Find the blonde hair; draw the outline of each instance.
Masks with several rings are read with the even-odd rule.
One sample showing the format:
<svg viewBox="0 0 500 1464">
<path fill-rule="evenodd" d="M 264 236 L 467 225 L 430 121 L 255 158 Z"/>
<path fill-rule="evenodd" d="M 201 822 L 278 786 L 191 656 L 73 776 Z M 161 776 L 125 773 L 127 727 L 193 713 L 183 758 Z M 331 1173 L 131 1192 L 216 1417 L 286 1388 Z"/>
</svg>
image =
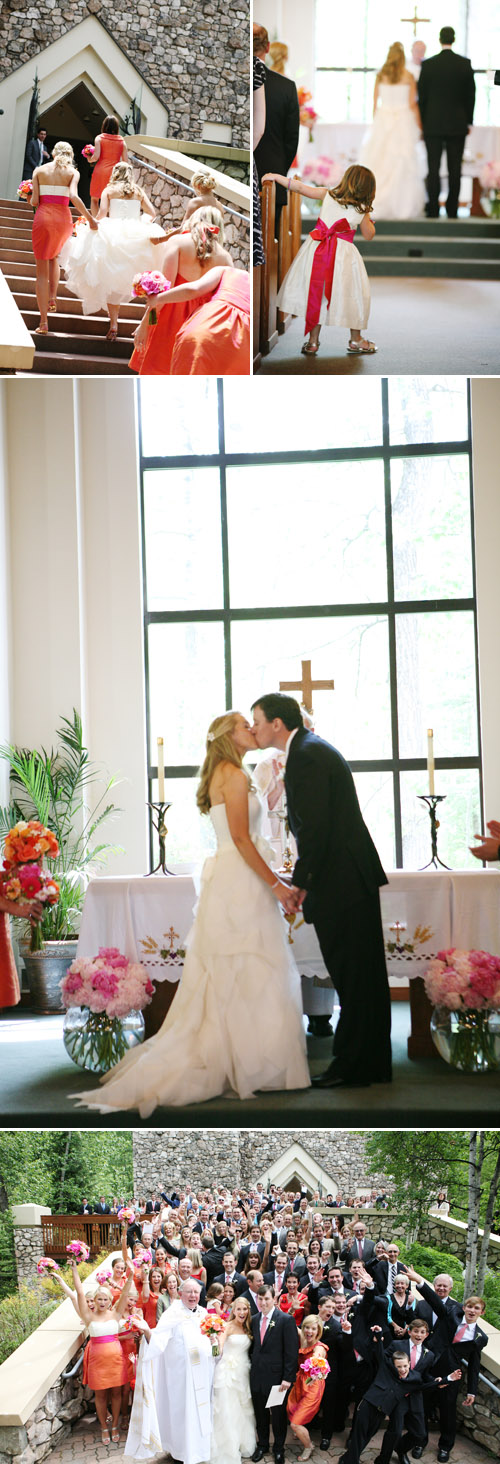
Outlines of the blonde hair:
<svg viewBox="0 0 500 1464">
<path fill-rule="evenodd" d="M 213 192 L 216 186 L 216 180 L 213 174 L 203 169 L 200 169 L 193 174 L 190 181 L 192 188 L 199 192 L 204 192 L 209 193 Z"/>
<path fill-rule="evenodd" d="M 280 74 L 284 74 L 285 67 L 285 63 L 288 59 L 288 45 L 277 41 L 272 43 L 269 48 L 269 53 L 272 63 L 271 69 Z"/>
<path fill-rule="evenodd" d="M 75 165 L 74 152 L 70 144 L 64 141 L 58 141 L 55 145 L 52 151 L 52 156 L 53 160 L 59 163 L 62 168 L 73 169 Z"/>
<path fill-rule="evenodd" d="M 112 1292 L 110 1288 L 107 1284 L 99 1284 L 96 1289 L 94 1295 L 94 1300 L 98 1293 L 102 1293 L 107 1295 L 111 1303 L 112 1301 Z"/>
<path fill-rule="evenodd" d="M 223 762 L 228 762 L 246 773 L 251 788 L 251 782 L 248 774 L 242 766 L 242 756 L 235 746 L 232 737 L 238 712 L 234 711 L 229 711 L 211 721 L 207 735 L 205 759 L 200 769 L 200 778 L 196 798 L 197 805 L 201 813 L 209 813 L 211 807 L 209 789 L 216 767 Z"/>
<path fill-rule="evenodd" d="M 234 1321 L 233 1311 L 236 1304 L 242 1301 L 246 1302 L 247 1312 L 243 1326 L 246 1333 L 253 1340 L 253 1336 L 251 1324 L 251 1314 L 250 1303 L 246 1296 L 240 1296 L 235 1298 L 231 1305 L 229 1321 Z"/>
<path fill-rule="evenodd" d="M 108 185 L 108 193 L 115 184 L 114 193 L 119 192 L 121 196 L 125 197 L 142 196 L 142 189 L 135 183 L 132 164 L 124 162 L 118 162 L 113 168 Z"/>
<path fill-rule="evenodd" d="M 316 1340 L 319 1341 L 321 1338 L 323 1330 L 323 1323 L 317 1314 L 313 1313 L 304 1318 L 300 1331 L 300 1345 L 303 1350 L 307 1345 L 304 1333 L 305 1327 L 313 1321 L 317 1324 L 317 1336 Z"/>
<path fill-rule="evenodd" d="M 329 190 L 331 197 L 344 206 L 352 205 L 359 214 L 366 214 L 370 212 L 375 194 L 376 180 L 371 170 L 360 165 L 352 165 L 346 171 L 336 188 Z"/>
<path fill-rule="evenodd" d="M 187 1257 L 191 1262 L 194 1269 L 198 1270 L 203 1267 L 202 1256 L 200 1250 L 193 1248 L 187 1248 Z"/>
<path fill-rule="evenodd" d="M 397 42 L 390 46 L 386 59 L 377 77 L 378 82 L 384 81 L 391 85 L 399 83 L 406 68 L 406 61 L 404 48 L 401 43 Z"/>
<path fill-rule="evenodd" d="M 211 206 L 206 206 L 196 210 L 189 221 L 188 226 L 195 245 L 197 257 L 202 260 L 210 256 L 214 251 L 216 243 L 223 245 L 224 241 L 224 229 L 222 215 L 219 210 Z"/>
</svg>

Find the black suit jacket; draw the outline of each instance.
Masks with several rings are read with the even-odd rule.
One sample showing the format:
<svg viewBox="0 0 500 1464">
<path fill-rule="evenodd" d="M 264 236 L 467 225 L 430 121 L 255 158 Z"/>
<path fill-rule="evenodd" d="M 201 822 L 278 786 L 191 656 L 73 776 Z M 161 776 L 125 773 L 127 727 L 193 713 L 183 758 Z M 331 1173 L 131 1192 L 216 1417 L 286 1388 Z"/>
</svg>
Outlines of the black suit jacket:
<svg viewBox="0 0 500 1464">
<path fill-rule="evenodd" d="M 235 1272 L 229 1283 L 234 1286 L 235 1293 L 235 1297 L 245 1294 L 248 1290 L 246 1282 L 243 1276 L 239 1273 Z M 228 1279 L 223 1271 L 223 1273 L 216 1274 L 210 1284 L 221 1283 L 219 1284 L 225 1285 Z M 208 1272 L 207 1274 L 207 1285 L 208 1283 Z"/>
<path fill-rule="evenodd" d="M 30 176 L 37 167 L 41 165 L 39 140 L 31 138 L 27 144 L 25 153 L 24 168 L 23 170 L 26 177 Z M 42 163 L 50 161 L 50 155 L 44 144 Z"/>
<path fill-rule="evenodd" d="M 424 136 L 464 136 L 473 120 L 475 96 L 475 82 L 470 60 L 447 49 L 423 62 L 418 83 L 418 98 Z"/>
<path fill-rule="evenodd" d="M 370 1268 L 374 1281 L 376 1289 L 382 1294 L 386 1293 L 389 1273 L 389 1261 L 382 1259 L 374 1267 Z M 396 1262 L 396 1273 L 398 1274 L 405 1271 L 404 1263 Z"/>
<path fill-rule="evenodd" d="M 459 1366 L 463 1359 L 467 1364 L 467 1379 L 466 1392 L 476 1396 L 479 1379 L 479 1372 L 482 1350 L 488 1341 L 488 1336 L 477 1324 L 474 1338 L 469 1341 L 460 1341 L 452 1345 L 452 1351 L 454 1366 Z"/>
<path fill-rule="evenodd" d="M 390 1415 L 395 1407 L 399 1404 L 406 1406 L 406 1399 L 421 1389 L 433 1386 L 435 1382 L 434 1375 L 411 1369 L 406 1378 L 400 1379 L 390 1358 L 384 1354 L 381 1342 L 376 1345 L 376 1354 L 378 1366 L 376 1375 L 365 1395 L 365 1399 L 375 1407 Z"/>
<path fill-rule="evenodd" d="M 424 1301 L 430 1306 L 432 1312 L 436 1314 L 436 1320 L 429 1339 L 431 1347 L 435 1355 L 437 1371 L 454 1371 L 455 1363 L 452 1358 L 451 1349 L 452 1340 L 463 1319 L 463 1307 L 449 1296 L 444 1303 L 429 1285 L 423 1281 L 422 1286 L 418 1288 Z"/>
<path fill-rule="evenodd" d="M 160 1212 L 161 1204 L 158 1200 L 153 1203 L 151 1200 L 146 1203 L 146 1213 L 148 1214 Z"/>
<path fill-rule="evenodd" d="M 86 1214 L 91 1216 L 93 1213 L 93 1206 L 91 1205 L 84 1206 L 80 1205 L 76 1213 L 80 1215 Z"/>
<path fill-rule="evenodd" d="M 294 82 L 266 67 L 264 84 L 266 111 L 266 120 L 265 131 L 254 153 L 259 180 L 268 172 L 276 172 L 286 175 L 296 155 L 299 135 L 300 117 L 297 89 Z M 286 190 L 279 184 L 277 190 L 277 202 L 280 207 L 286 202 Z"/>
<path fill-rule="evenodd" d="M 285 771 L 285 783 L 289 823 L 298 845 L 298 859 L 293 872 L 293 884 L 308 892 L 303 907 L 305 920 L 310 923 L 323 915 L 339 915 L 387 882 L 377 851 L 362 817 L 351 771 L 347 763 L 337 749 L 305 729 L 299 729 L 291 741 Z"/>
<path fill-rule="evenodd" d="M 271 1387 L 285 1380 L 293 1383 L 297 1374 L 299 1345 L 299 1336 L 297 1327 L 293 1317 L 274 1308 L 262 1346 L 260 1339 L 261 1314 L 254 1315 L 251 1324 L 254 1341 L 251 1364 L 250 1377 L 251 1389 L 256 1392 L 269 1391 Z M 282 1395 L 285 1402 L 286 1394 Z"/>
<path fill-rule="evenodd" d="M 361 1259 L 366 1267 L 367 1262 L 371 1261 L 375 1254 L 375 1243 L 368 1238 L 364 1238 L 362 1250 L 362 1256 L 359 1257 L 357 1242 L 344 1244 L 340 1250 L 340 1261 L 348 1261 Z"/>
<path fill-rule="evenodd" d="M 103 1214 L 108 1215 L 111 1213 L 110 1208 L 108 1205 L 101 1206 L 99 1203 L 94 1206 L 94 1214 Z"/>
</svg>

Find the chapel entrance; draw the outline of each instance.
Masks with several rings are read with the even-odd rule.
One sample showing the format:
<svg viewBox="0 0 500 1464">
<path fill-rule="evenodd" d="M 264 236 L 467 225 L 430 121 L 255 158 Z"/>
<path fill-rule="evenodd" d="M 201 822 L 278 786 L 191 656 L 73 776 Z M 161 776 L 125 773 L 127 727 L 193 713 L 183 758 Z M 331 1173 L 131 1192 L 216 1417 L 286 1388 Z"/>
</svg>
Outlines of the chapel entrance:
<svg viewBox="0 0 500 1464">
<path fill-rule="evenodd" d="M 82 157 L 82 148 L 88 143 L 93 143 L 96 136 L 100 131 L 106 112 L 84 81 L 79 81 L 67 94 L 54 103 L 39 115 L 39 127 L 47 130 L 46 148 L 51 151 L 56 142 L 63 140 L 69 142 L 74 151 L 76 165 L 80 174 L 79 194 L 88 207 L 90 202 L 90 182 L 92 170 L 86 159 Z M 124 122 L 119 118 L 121 129 Z"/>
</svg>

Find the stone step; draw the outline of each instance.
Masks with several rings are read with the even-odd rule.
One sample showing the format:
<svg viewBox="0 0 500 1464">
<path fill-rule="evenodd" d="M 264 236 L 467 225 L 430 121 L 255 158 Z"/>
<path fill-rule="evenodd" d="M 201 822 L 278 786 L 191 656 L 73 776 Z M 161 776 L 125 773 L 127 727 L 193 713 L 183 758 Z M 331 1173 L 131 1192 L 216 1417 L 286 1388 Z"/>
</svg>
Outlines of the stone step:
<svg viewBox="0 0 500 1464">
<path fill-rule="evenodd" d="M 498 240 L 480 238 L 473 241 L 469 239 L 458 239 L 452 244 L 448 239 L 419 235 L 410 236 L 384 235 L 377 235 L 372 243 L 362 239 L 356 240 L 356 247 L 366 260 L 370 255 L 413 258 L 467 260 L 474 262 L 482 262 L 492 259 L 496 261 L 500 258 L 500 250 Z"/>
<path fill-rule="evenodd" d="M 129 368 L 126 361 L 115 357 L 66 354 L 62 352 L 41 351 L 37 348 L 33 362 L 33 369 L 31 373 L 17 373 L 26 375 L 41 374 L 68 375 L 74 376 L 87 375 L 136 375 Z M 37 346 L 42 338 L 37 337 Z"/>
<path fill-rule="evenodd" d="M 402 276 L 420 278 L 427 277 L 482 280 L 487 281 L 500 279 L 500 258 L 496 262 L 492 260 L 428 259 L 415 257 L 403 258 L 397 255 L 376 255 L 372 254 L 365 257 L 364 261 L 369 276 Z"/>
<path fill-rule="evenodd" d="M 58 310 L 53 318 L 60 319 L 62 315 L 77 315 L 83 319 L 100 321 L 108 325 L 108 317 L 105 310 L 89 317 L 83 317 L 81 304 L 80 300 L 69 294 L 66 287 L 60 285 L 58 293 Z M 25 287 L 21 288 L 18 277 L 5 277 L 20 309 L 22 313 L 37 309 L 34 289 L 30 290 L 31 280 L 24 282 Z M 143 314 L 141 305 L 125 303 L 120 305 L 120 325 L 128 323 L 134 328 L 139 322 Z M 64 311 L 60 308 L 64 301 Z"/>
</svg>

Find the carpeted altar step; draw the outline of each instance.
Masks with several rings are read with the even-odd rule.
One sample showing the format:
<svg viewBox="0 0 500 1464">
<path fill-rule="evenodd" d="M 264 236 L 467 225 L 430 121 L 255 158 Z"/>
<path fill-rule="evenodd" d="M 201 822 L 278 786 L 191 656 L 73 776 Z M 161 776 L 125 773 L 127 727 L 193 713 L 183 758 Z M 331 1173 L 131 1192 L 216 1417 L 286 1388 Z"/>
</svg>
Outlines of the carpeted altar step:
<svg viewBox="0 0 500 1464">
<path fill-rule="evenodd" d="M 368 243 L 357 233 L 356 246 L 363 258 L 369 275 L 382 275 L 500 280 L 500 220 L 472 218 L 452 220 L 440 218 L 403 221 L 377 221 L 375 239 Z M 312 217 L 303 220 L 302 236 L 306 237 L 316 222 Z"/>
</svg>

